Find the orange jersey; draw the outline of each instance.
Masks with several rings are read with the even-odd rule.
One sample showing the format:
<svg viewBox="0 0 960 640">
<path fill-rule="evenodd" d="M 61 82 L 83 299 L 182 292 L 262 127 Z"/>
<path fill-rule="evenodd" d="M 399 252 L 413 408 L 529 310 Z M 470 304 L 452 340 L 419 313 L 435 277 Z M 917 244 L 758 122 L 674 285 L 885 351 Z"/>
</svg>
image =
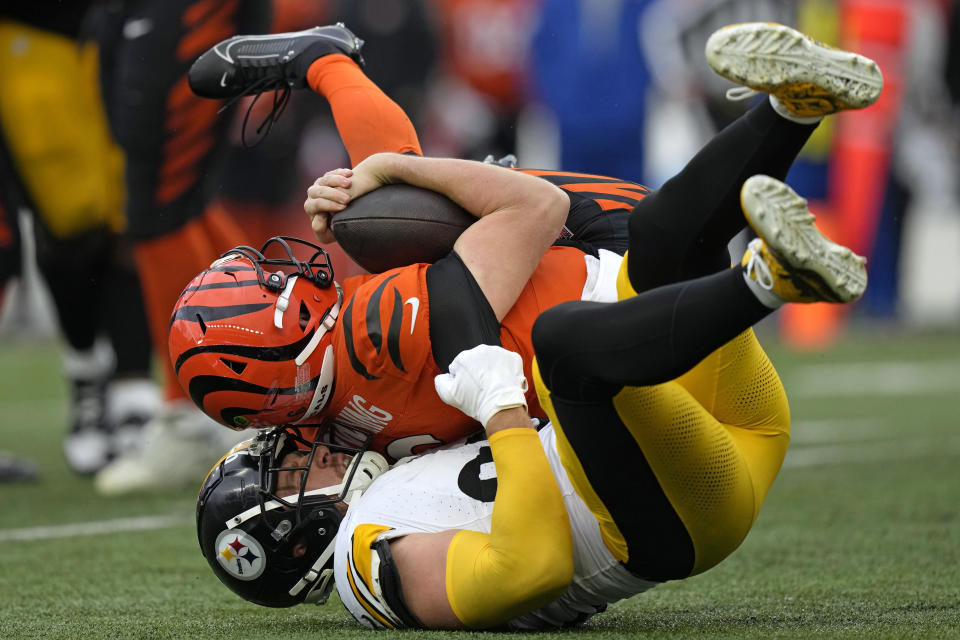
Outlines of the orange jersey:
<svg viewBox="0 0 960 640">
<path fill-rule="evenodd" d="M 430 339 L 430 312 L 426 281 L 427 264 L 417 264 L 374 275 L 355 276 L 344 281 L 344 307 L 334 330 L 333 343 L 335 363 L 334 391 L 322 415 L 373 435 L 372 448 L 396 459 L 469 436 L 480 429 L 480 425 L 459 411 L 442 402 L 435 392 L 434 377 L 442 372 L 433 357 Z M 502 321 L 500 334 L 502 346 L 523 356 L 526 377 L 532 380 L 531 367 L 533 356 L 531 332 L 534 321 L 542 311 L 565 301 L 580 299 L 586 280 L 587 270 L 583 251 L 570 247 L 553 247 L 547 251 L 513 308 Z M 544 416 L 532 384 L 526 399 L 532 416 Z M 360 445 L 346 431 L 341 431 L 342 444 Z"/>
</svg>

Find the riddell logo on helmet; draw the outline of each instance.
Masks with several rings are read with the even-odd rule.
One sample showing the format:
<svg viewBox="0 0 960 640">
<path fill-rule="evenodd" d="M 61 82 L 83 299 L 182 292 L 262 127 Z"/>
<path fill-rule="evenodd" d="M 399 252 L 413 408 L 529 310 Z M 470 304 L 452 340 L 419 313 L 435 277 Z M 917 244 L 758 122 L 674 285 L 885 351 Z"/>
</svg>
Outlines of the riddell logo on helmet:
<svg viewBox="0 0 960 640">
<path fill-rule="evenodd" d="M 218 563 L 234 578 L 245 581 L 254 580 L 262 574 L 266 566 L 265 552 L 259 542 L 254 538 L 239 530 L 227 529 L 219 534 L 216 542 L 217 558 Z"/>
</svg>

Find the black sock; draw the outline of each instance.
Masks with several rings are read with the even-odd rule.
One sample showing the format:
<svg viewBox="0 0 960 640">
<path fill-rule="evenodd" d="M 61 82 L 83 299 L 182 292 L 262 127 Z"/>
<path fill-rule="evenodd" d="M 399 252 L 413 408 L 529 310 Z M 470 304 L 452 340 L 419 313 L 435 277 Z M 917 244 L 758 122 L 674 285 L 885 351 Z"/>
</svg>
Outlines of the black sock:
<svg viewBox="0 0 960 640">
<path fill-rule="evenodd" d="M 569 302 L 547 310 L 537 319 L 533 329 L 533 342 L 543 380 L 554 395 L 571 400 L 594 400 L 613 396 L 624 386 L 642 386 L 662 383 L 682 375 L 711 353 L 772 312 L 757 300 L 744 281 L 741 268 L 729 268 L 712 275 L 664 286 L 616 303 Z"/>
<path fill-rule="evenodd" d="M 153 347 L 138 274 L 134 267 L 131 255 L 129 260 L 121 258 L 114 260 L 104 272 L 104 294 L 100 299 L 101 326 L 114 348 L 117 359 L 115 376 L 120 377 L 148 377 L 152 374 Z"/>
<path fill-rule="evenodd" d="M 792 123 L 777 114 L 765 98 L 708 142 L 686 166 L 660 189 L 644 198 L 635 208 L 630 218 L 630 250 L 628 273 L 634 289 L 640 292 L 662 285 L 708 274 L 729 266 L 728 243 L 746 225 L 739 202 L 742 183 L 752 175 L 763 174 L 782 180 L 801 149 L 817 126 Z"/>
</svg>

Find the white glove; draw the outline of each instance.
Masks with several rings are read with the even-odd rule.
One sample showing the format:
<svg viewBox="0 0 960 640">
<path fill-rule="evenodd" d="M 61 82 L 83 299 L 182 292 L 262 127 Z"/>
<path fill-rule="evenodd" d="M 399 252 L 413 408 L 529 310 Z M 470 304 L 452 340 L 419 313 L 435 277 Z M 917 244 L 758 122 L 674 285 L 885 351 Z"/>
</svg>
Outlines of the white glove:
<svg viewBox="0 0 960 640">
<path fill-rule="evenodd" d="M 481 345 L 458 354 L 449 367 L 449 373 L 437 375 L 435 379 L 435 387 L 440 398 L 445 402 L 486 426 L 492 416 L 502 410 L 519 407 L 527 408 L 524 394 L 527 389 L 527 383 L 523 371 L 523 361 L 518 354 L 496 346 Z"/>
</svg>

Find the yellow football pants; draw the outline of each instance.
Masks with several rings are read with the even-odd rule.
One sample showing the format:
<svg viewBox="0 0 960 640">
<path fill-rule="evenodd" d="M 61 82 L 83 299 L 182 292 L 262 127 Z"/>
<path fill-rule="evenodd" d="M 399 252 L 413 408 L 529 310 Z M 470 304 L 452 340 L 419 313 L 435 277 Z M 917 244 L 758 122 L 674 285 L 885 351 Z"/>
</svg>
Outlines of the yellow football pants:
<svg viewBox="0 0 960 640">
<path fill-rule="evenodd" d="M 123 195 L 123 155 L 111 138 L 97 80 L 98 64 L 95 45 L 81 47 L 70 38 L 9 20 L 0 21 L 0 130 L 19 177 L 38 215 L 55 237 L 68 238 L 95 227 L 106 225 L 118 232 L 124 228 Z"/>
<path fill-rule="evenodd" d="M 647 387 L 627 387 L 614 397 L 608 412 L 585 407 L 583 415 L 592 421 L 578 419 L 578 407 L 565 407 L 559 414 L 538 373 L 534 374 L 540 400 L 554 424 L 561 458 L 577 491 L 597 517 L 605 543 L 615 557 L 644 578 L 659 580 L 682 578 L 708 570 L 736 549 L 749 531 L 784 458 L 789 439 L 789 408 L 780 379 L 751 330 L 746 330 L 678 379 Z"/>
</svg>

